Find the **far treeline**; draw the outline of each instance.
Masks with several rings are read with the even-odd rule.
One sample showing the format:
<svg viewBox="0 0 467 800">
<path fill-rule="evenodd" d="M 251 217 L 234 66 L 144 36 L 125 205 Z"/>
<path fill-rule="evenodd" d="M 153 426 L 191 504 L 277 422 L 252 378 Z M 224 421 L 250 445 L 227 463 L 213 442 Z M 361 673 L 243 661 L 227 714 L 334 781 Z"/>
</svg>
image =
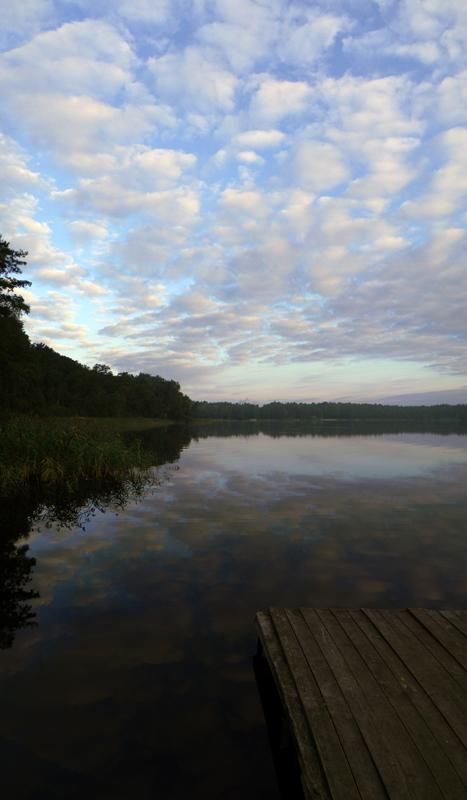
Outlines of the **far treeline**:
<svg viewBox="0 0 467 800">
<path fill-rule="evenodd" d="M 324 402 L 320 403 L 271 402 L 262 406 L 248 403 L 210 402 L 203 401 L 196 404 L 194 411 L 195 418 L 225 420 L 299 420 L 319 422 L 323 420 L 348 420 L 359 421 L 374 420 L 428 422 L 467 422 L 467 404 L 451 405 L 445 404 L 429 406 L 405 406 L 359 403 Z"/>
<path fill-rule="evenodd" d="M 182 393 L 178 382 L 144 373 L 135 376 L 124 372 L 114 376 L 109 367 L 101 363 L 89 368 L 41 343 L 33 344 L 24 330 L 21 314 L 29 312 L 29 307 L 17 290 L 31 284 L 18 278 L 27 252 L 12 250 L 0 235 L 0 416 L 4 418 L 11 415 L 26 414 L 53 417 L 83 416 L 90 417 L 146 417 L 175 420 L 186 420 L 191 418 L 192 401 Z"/>
</svg>

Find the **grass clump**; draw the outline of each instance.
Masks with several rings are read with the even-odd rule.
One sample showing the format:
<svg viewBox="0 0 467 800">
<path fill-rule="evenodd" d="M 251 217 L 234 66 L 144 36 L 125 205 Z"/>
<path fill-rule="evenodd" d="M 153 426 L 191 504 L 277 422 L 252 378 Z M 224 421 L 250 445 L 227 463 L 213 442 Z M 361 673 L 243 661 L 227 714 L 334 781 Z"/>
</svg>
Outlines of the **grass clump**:
<svg viewBox="0 0 467 800">
<path fill-rule="evenodd" d="M 14 494 L 21 490 L 66 487 L 70 492 L 85 481 L 96 481 L 126 476 L 135 470 L 148 470 L 152 465 L 150 456 L 142 450 L 139 440 L 126 445 L 115 432 L 96 427 L 80 425 L 76 420 L 67 424 L 32 420 L 16 420 L 4 424 L 0 429 L 0 495 Z"/>
</svg>

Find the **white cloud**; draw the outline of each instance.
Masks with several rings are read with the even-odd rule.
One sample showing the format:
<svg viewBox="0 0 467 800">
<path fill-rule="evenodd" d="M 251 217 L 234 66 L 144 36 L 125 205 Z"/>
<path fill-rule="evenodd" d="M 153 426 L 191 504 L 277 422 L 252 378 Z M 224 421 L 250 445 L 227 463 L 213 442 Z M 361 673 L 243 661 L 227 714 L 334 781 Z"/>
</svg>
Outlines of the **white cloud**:
<svg viewBox="0 0 467 800">
<path fill-rule="evenodd" d="M 250 113 L 253 120 L 258 121 L 266 125 L 280 120 L 289 115 L 301 114 L 309 108 L 313 94 L 312 90 L 308 84 L 302 81 L 292 81 L 284 80 L 280 81 L 270 78 L 265 78 L 261 83 L 251 102 Z"/>
<path fill-rule="evenodd" d="M 96 239 L 99 240 L 105 239 L 108 235 L 108 231 L 106 227 L 95 222 L 91 222 L 84 220 L 76 220 L 68 225 L 72 240 L 75 245 L 81 246 L 86 245 Z"/>
<path fill-rule="evenodd" d="M 308 141 L 299 146 L 293 162 L 293 171 L 296 183 L 299 187 L 316 192 L 321 192 L 326 189 L 330 189 L 339 184 L 349 177 L 349 170 L 343 161 L 341 151 L 334 145 L 329 143 L 316 141 Z"/>
<path fill-rule="evenodd" d="M 444 162 L 438 169 L 433 170 L 431 178 L 425 191 L 420 197 L 413 200 L 407 200 L 402 207 L 402 211 L 410 217 L 429 219 L 442 219 L 465 210 L 465 200 L 467 196 L 467 129 L 457 127 L 451 129 L 437 139 L 437 150 Z"/>
<path fill-rule="evenodd" d="M 189 46 L 181 53 L 171 53 L 155 58 L 150 58 L 147 65 L 154 77 L 156 95 L 177 104 L 181 103 L 191 109 L 199 109 L 205 112 L 228 112 L 234 109 L 235 93 L 239 85 L 239 80 L 234 74 L 216 63 L 216 57 L 208 58 L 206 52 L 201 48 Z"/>
<path fill-rule="evenodd" d="M 13 46 L 40 30 L 41 25 L 46 24 L 54 17 L 54 7 L 53 0 L 22 0 L 22 3 L 4 3 L 2 9 L 2 23 L 0 35 L 0 41 L 6 48 L 11 41 Z"/>
<path fill-rule="evenodd" d="M 467 123 L 467 70 L 462 70 L 458 74 L 444 78 L 436 87 L 431 84 L 425 84 L 420 87 L 419 94 L 421 100 L 427 100 L 424 104 L 423 113 L 433 113 L 434 123 L 444 125 L 458 125 Z"/>
<path fill-rule="evenodd" d="M 199 212 L 199 201 L 196 188 L 188 186 L 178 186 L 179 182 L 190 181 L 190 173 L 196 164 L 196 157 L 192 154 L 169 150 L 153 149 L 143 146 L 118 148 L 114 156 L 107 158 L 107 171 L 98 177 L 80 179 L 76 188 L 53 192 L 62 202 L 72 204 L 75 210 L 88 214 L 92 212 L 102 216 L 119 217 L 136 213 L 145 213 L 183 224 L 191 224 Z"/>
<path fill-rule="evenodd" d="M 258 191 L 253 191 L 238 189 L 231 189 L 229 188 L 224 190 L 220 199 L 219 203 L 221 207 L 229 212 L 244 214 L 253 216 L 253 217 L 262 219 L 270 213 L 270 207 L 265 197 Z"/>
<path fill-rule="evenodd" d="M 33 191 L 45 186 L 45 182 L 38 172 L 34 172 L 28 167 L 31 159 L 28 153 L 9 137 L 0 134 L 0 196 L 11 197 L 11 192 Z"/>
<path fill-rule="evenodd" d="M 131 75 L 131 70 L 136 60 L 129 45 L 110 24 L 97 20 L 85 20 L 81 22 L 66 23 L 56 30 L 40 33 L 29 42 L 13 50 L 3 54 L 1 58 L 2 82 L 10 93 L 26 92 L 31 95 L 38 93 L 65 93 L 69 95 L 87 95 L 97 100 L 109 99 L 124 88 Z"/>
<path fill-rule="evenodd" d="M 110 290 L 97 284 L 92 281 L 82 280 L 79 285 L 78 290 L 79 294 L 83 295 L 90 298 L 97 297 L 110 294 Z"/>
<path fill-rule="evenodd" d="M 16 125 L 26 131 L 36 145 L 63 157 L 71 168 L 86 172 L 106 169 L 113 156 L 111 147 L 131 144 L 158 127 L 173 128 L 176 123 L 171 110 L 166 106 L 157 104 L 144 86 L 135 80 L 134 71 L 139 64 L 128 42 L 108 23 L 96 19 L 63 24 L 59 29 L 39 34 L 28 43 L 0 56 L 0 85 L 11 116 L 15 119 Z"/>
<path fill-rule="evenodd" d="M 191 189 L 182 187 L 170 190 L 148 191 L 125 187 L 112 177 L 82 181 L 77 189 L 72 189 L 54 193 L 55 197 L 64 203 L 69 204 L 76 212 L 92 213 L 113 218 L 123 218 L 136 214 L 144 214 L 151 218 L 156 218 L 166 223 L 176 225 L 192 225 L 197 222 L 200 205 L 197 193 Z"/>
<path fill-rule="evenodd" d="M 267 54 L 271 41 L 274 36 L 274 25 L 272 31 L 270 26 L 262 27 L 260 31 L 249 25 L 234 24 L 215 22 L 204 26 L 198 31 L 197 38 L 204 44 L 219 50 L 229 63 L 234 72 L 242 74 L 251 69 L 255 63 Z"/>
<path fill-rule="evenodd" d="M 306 364 L 308 360 L 408 359 L 437 365 L 438 374 L 465 370 L 465 245 L 467 178 L 467 73 L 464 44 L 467 33 L 467 7 L 456 0 L 379 2 L 381 27 L 369 31 L 362 4 L 237 0 L 189 3 L 80 0 L 77 6 L 55 4 L 26 2 L 9 16 L 10 31 L 0 63 L 0 84 L 4 106 L 0 158 L 2 235 L 30 253 L 26 277 L 33 279 L 33 315 L 27 324 L 60 346 L 71 348 L 72 332 L 78 336 L 75 357 L 88 362 L 104 350 L 90 330 L 100 329 L 108 353 L 131 368 L 161 364 L 173 375 L 212 375 L 223 364 Z M 69 313 L 61 318 L 58 313 L 63 298 L 69 298 Z M 333 46 L 345 35 L 344 49 Z"/>
<path fill-rule="evenodd" d="M 233 143 L 238 145 L 242 148 L 260 149 L 267 148 L 275 148 L 282 143 L 285 137 L 284 133 L 278 130 L 271 129 L 269 130 L 250 130 L 239 134 L 233 138 Z"/>
<path fill-rule="evenodd" d="M 256 163 L 257 164 L 261 164 L 265 163 L 265 160 L 253 151 L 242 151 L 237 154 L 237 160 L 247 163 L 252 164 Z"/>
<path fill-rule="evenodd" d="M 71 168 L 78 172 L 93 173 L 105 171 L 116 157 L 111 150 L 115 146 L 126 146 L 156 125 L 159 118 L 158 109 L 141 107 L 135 110 L 131 105 L 120 108 L 96 101 L 88 97 L 65 96 L 60 94 L 31 95 L 24 93 L 11 102 L 16 115 L 24 120 L 33 141 L 40 147 L 51 150 Z"/>
<path fill-rule="evenodd" d="M 466 56 L 464 44 L 467 33 L 467 10 L 463 0 L 403 0 L 393 4 L 382 4 L 383 12 L 387 23 L 385 27 L 378 30 L 355 35 L 346 39 L 344 47 L 349 51 L 368 61 L 371 57 L 379 59 L 385 56 L 392 56 L 417 61 L 424 65 L 443 69 L 453 62 L 459 64 L 465 63 Z"/>
<path fill-rule="evenodd" d="M 301 66 L 310 64 L 318 59 L 334 42 L 338 33 L 348 31 L 353 25 L 346 16 L 338 17 L 328 13 L 322 14 L 316 9 L 306 8 L 300 10 L 304 18 L 297 25 L 297 20 L 289 17 L 288 24 L 288 30 L 282 31 L 278 46 L 278 51 L 282 60 L 288 63 Z M 297 6 L 292 5 L 289 12 L 290 16 L 297 12 Z"/>
</svg>

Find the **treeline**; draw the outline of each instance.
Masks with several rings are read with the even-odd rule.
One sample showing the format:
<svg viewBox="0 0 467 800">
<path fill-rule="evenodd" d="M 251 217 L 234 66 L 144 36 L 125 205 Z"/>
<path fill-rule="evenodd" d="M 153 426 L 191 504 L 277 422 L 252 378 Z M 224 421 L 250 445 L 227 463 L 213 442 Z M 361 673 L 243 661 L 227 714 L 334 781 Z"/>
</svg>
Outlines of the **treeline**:
<svg viewBox="0 0 467 800">
<path fill-rule="evenodd" d="M 181 392 L 179 382 L 144 373 L 135 376 L 128 373 L 113 374 L 107 365 L 97 364 L 91 369 L 43 344 L 32 344 L 29 339 L 18 316 L 12 315 L 0 316 L 0 415 L 4 417 L 13 414 L 31 414 L 41 416 L 146 417 L 176 420 L 190 419 L 192 403 L 189 397 Z"/>
<path fill-rule="evenodd" d="M 361 421 L 365 420 L 423 422 L 467 422 L 467 404 L 451 405 L 445 404 L 429 406 L 406 406 L 358 403 L 324 402 L 320 403 L 272 402 L 262 406 L 248 403 L 212 402 L 203 401 L 197 403 L 194 412 L 195 417 L 201 419 L 236 420 L 303 420 L 319 422 L 323 420 L 344 420 Z"/>
</svg>

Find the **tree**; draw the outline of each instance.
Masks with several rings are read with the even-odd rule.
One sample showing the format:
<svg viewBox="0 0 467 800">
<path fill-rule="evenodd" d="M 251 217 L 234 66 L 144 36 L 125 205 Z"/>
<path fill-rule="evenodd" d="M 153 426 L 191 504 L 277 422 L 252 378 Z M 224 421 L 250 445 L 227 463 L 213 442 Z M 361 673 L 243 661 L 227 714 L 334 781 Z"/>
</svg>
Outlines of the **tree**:
<svg viewBox="0 0 467 800">
<path fill-rule="evenodd" d="M 17 289 L 32 285 L 30 281 L 20 280 L 15 276 L 22 273 L 20 267 L 25 265 L 26 261 L 22 260 L 28 253 L 21 250 L 14 250 L 10 248 L 10 243 L 5 241 L 0 234 L 0 316 L 5 317 L 11 316 L 18 317 L 23 313 L 29 313 L 30 307 L 26 303 L 21 295 L 15 293 Z"/>
<path fill-rule="evenodd" d="M 108 365 L 96 363 L 93 367 L 92 370 L 93 371 L 101 374 L 112 375 L 112 371 L 110 367 Z"/>
</svg>

